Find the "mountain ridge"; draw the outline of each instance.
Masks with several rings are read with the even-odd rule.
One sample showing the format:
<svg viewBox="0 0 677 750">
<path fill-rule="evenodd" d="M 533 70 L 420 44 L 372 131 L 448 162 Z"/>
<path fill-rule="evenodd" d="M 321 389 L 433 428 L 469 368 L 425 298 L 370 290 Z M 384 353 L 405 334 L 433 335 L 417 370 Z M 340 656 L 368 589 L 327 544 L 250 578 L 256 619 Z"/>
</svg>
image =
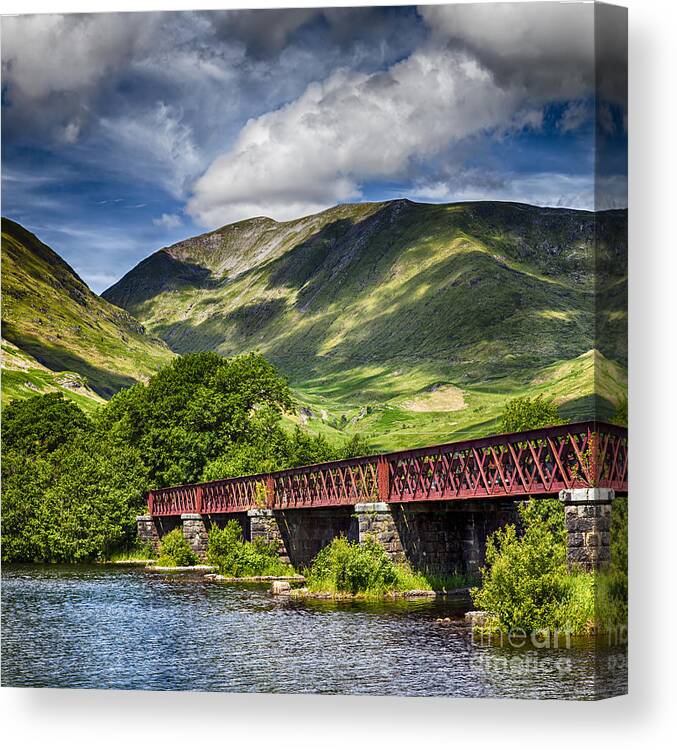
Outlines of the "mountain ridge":
<svg viewBox="0 0 677 750">
<path fill-rule="evenodd" d="M 213 349 L 226 356 L 258 349 L 285 373 L 311 412 L 352 420 L 370 404 L 380 411 L 387 404 L 405 404 L 436 385 L 461 389 L 466 409 L 457 421 L 460 431 L 470 424 L 462 420 L 479 407 L 469 392 L 522 393 L 541 372 L 556 365 L 581 370 L 581 357 L 596 350 L 615 372 L 609 382 L 622 383 L 628 354 L 625 338 L 627 212 L 621 209 L 597 213 L 506 202 L 430 204 L 401 200 L 380 203 L 344 204 L 302 219 L 278 223 L 264 217 L 241 221 L 183 241 L 150 255 L 102 295 L 127 309 L 178 353 Z M 594 368 L 585 367 L 590 387 L 577 383 L 567 411 L 573 419 L 591 416 L 596 407 Z M 476 426 L 495 418 L 497 404 L 492 402 L 487 413 L 473 417 Z M 614 386 L 614 393 L 599 394 L 609 414 L 620 390 Z M 600 278 L 612 290 L 599 305 Z"/>
</svg>

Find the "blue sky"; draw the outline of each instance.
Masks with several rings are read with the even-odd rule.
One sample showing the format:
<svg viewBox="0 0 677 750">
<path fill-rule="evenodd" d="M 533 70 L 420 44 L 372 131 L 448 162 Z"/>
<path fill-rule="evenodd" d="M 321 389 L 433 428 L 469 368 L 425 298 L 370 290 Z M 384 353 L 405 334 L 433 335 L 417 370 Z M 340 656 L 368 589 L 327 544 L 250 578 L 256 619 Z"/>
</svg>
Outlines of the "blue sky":
<svg viewBox="0 0 677 750">
<path fill-rule="evenodd" d="M 186 237 L 257 214 L 285 221 L 342 202 L 406 197 L 429 202 L 493 199 L 589 209 L 626 205 L 626 134 L 624 115 L 624 44 L 608 44 L 606 69 L 597 71 L 597 99 L 594 86 L 593 5 L 556 3 L 339 9 L 32 16 L 2 18 L 2 213 L 27 226 L 65 258 L 96 292 L 104 290 L 150 252 Z M 604 144 L 604 170 L 598 165 L 595 185 L 594 141 Z"/>
</svg>

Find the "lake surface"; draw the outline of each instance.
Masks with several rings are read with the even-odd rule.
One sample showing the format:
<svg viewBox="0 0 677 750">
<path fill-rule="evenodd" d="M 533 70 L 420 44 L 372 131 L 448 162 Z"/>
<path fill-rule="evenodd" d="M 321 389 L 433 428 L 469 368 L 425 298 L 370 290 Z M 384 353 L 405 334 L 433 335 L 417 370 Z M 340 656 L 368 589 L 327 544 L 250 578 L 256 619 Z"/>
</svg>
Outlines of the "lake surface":
<svg viewBox="0 0 677 750">
<path fill-rule="evenodd" d="M 625 648 L 583 640 L 571 648 L 475 647 L 461 618 L 465 602 L 449 600 L 378 603 L 294 603 L 270 595 L 265 587 L 211 584 L 195 574 L 165 575 L 114 566 L 5 566 L 2 572 L 2 685 L 12 686 L 249 692 L 326 693 L 393 695 L 587 699 L 625 692 L 627 683 Z M 435 622 L 439 617 L 452 617 L 450 625 Z"/>
</svg>

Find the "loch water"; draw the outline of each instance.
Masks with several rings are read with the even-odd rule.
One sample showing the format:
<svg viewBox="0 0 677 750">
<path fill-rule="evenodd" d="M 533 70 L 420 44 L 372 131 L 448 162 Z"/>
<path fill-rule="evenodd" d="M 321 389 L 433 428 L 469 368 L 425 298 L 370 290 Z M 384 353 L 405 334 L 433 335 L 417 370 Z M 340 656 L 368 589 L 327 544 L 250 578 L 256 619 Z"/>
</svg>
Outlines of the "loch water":
<svg viewBox="0 0 677 750">
<path fill-rule="evenodd" d="M 457 598 L 416 601 L 362 602 L 295 601 L 272 596 L 264 585 L 228 585 L 209 582 L 195 574 L 163 574 L 116 566 L 51 566 L 5 565 L 2 571 L 2 685 L 9 686 L 151 690 L 491 697 L 551 699 L 592 699 L 627 692 L 626 646 L 593 639 L 577 639 L 567 648 L 537 648 L 528 643 L 518 647 L 474 644 L 462 617 L 468 602 Z"/>
</svg>

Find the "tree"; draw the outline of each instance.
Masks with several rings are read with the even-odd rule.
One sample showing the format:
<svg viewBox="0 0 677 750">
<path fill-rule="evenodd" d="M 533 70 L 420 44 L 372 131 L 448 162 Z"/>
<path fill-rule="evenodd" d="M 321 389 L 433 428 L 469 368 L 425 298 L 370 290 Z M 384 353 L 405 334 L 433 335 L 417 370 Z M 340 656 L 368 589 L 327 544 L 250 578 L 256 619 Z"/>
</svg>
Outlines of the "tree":
<svg viewBox="0 0 677 750">
<path fill-rule="evenodd" d="M 555 425 L 562 423 L 557 406 L 552 399 L 547 399 L 540 395 L 532 399 L 528 397 L 521 397 L 513 399 L 507 402 L 500 417 L 500 424 L 503 432 L 517 432 Z"/>
<path fill-rule="evenodd" d="M 13 400 L 3 411 L 2 438 L 4 456 L 11 451 L 18 451 L 25 455 L 33 455 L 50 452 L 73 439 L 77 434 L 91 429 L 91 424 L 81 409 L 74 403 L 64 397 L 62 393 L 50 393 L 32 397 L 25 400 Z"/>
<path fill-rule="evenodd" d="M 143 493 L 146 489 L 238 475 L 260 473 L 367 452 L 364 443 L 356 437 L 342 448 L 334 448 L 322 436 L 311 436 L 298 428 L 290 433 L 282 427 L 281 416 L 295 405 L 287 381 L 257 353 L 226 359 L 212 352 L 181 356 L 157 373 L 146 385 L 139 384 L 117 394 L 90 422 L 77 406 L 55 393 L 13 403 L 6 409 L 3 427 L 3 559 L 14 561 L 77 561 L 98 558 L 133 541 L 136 514 L 143 508 Z"/>
<path fill-rule="evenodd" d="M 185 355 L 178 358 L 151 378 L 147 386 L 136 386 L 115 396 L 103 411 L 98 428 L 115 439 L 136 447 L 149 471 L 151 485 L 162 486 L 198 481 L 204 474 L 206 466 L 217 459 L 249 454 L 258 461 L 256 446 L 275 444 L 280 416 L 293 408 L 293 401 L 287 381 L 259 354 L 249 354 L 227 359 L 212 352 Z"/>
<path fill-rule="evenodd" d="M 90 433 L 81 435 L 51 453 L 32 457 L 15 451 L 3 457 L 3 534 L 2 557 L 6 561 L 75 562 L 99 558 L 132 542 L 135 534 L 135 516 L 143 509 L 143 491 L 147 481 L 146 471 L 135 450 L 127 446 L 102 442 L 98 436 Z"/>
</svg>

